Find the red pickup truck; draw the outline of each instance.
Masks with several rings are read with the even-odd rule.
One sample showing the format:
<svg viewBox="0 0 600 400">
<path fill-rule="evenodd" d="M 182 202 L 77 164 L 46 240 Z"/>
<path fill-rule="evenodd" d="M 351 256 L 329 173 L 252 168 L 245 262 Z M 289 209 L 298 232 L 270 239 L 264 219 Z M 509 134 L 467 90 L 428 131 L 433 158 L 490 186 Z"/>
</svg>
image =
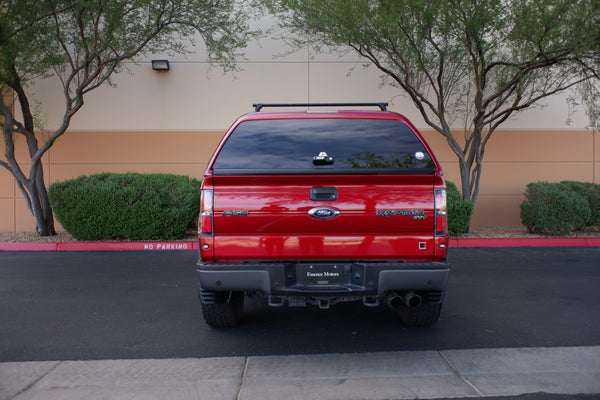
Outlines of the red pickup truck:
<svg viewBox="0 0 600 400">
<path fill-rule="evenodd" d="M 339 302 L 360 301 L 366 306 L 389 305 L 399 316 L 403 323 L 412 326 L 432 325 L 438 320 L 451 267 L 446 259 L 448 242 L 445 185 L 440 165 L 416 128 L 404 116 L 386 110 L 387 103 L 346 104 L 255 104 L 255 112 L 240 117 L 227 132 L 208 163 L 202 187 L 199 232 L 198 290 L 205 322 L 214 327 L 235 326 L 242 317 L 245 296 L 257 294 L 266 297 L 269 305 L 296 307 L 310 305 L 327 308 Z M 348 111 L 324 109 L 323 106 L 344 108 L 376 106 L 379 110 Z M 263 112 L 263 107 L 300 107 L 298 111 Z"/>
</svg>

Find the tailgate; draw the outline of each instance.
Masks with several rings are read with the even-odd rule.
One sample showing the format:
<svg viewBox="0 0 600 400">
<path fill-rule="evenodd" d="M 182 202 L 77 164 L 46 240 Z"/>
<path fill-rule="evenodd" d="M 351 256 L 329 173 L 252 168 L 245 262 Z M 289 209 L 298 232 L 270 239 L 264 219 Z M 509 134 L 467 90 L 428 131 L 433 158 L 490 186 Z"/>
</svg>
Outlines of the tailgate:
<svg viewBox="0 0 600 400">
<path fill-rule="evenodd" d="M 433 254 L 434 210 L 433 175 L 301 175 L 297 176 L 214 176 L 214 260 L 229 261 L 284 259 L 412 259 L 431 258 Z"/>
</svg>

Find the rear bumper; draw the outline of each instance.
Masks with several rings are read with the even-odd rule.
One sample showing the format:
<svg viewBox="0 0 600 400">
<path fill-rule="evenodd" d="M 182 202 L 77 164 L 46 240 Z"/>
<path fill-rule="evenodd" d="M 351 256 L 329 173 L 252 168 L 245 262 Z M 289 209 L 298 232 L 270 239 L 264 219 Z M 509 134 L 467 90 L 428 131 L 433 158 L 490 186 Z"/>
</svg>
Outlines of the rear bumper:
<svg viewBox="0 0 600 400">
<path fill-rule="evenodd" d="M 445 262 L 420 263 L 368 262 L 340 263 L 344 270 L 342 282 L 332 285 L 309 285 L 302 281 L 301 265 L 310 264 L 305 262 L 301 264 L 291 263 L 222 264 L 204 263 L 200 261 L 198 265 L 199 286 L 204 290 L 213 291 L 257 291 L 269 296 L 381 296 L 392 291 L 442 291 L 447 283 L 450 271 L 450 264 Z"/>
</svg>

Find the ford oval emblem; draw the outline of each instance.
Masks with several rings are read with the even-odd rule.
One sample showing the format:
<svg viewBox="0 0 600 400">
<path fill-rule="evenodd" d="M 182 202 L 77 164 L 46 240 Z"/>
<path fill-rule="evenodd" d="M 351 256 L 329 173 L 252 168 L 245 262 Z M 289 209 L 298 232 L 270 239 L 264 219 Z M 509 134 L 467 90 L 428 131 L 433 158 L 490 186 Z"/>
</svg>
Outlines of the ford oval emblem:
<svg viewBox="0 0 600 400">
<path fill-rule="evenodd" d="M 311 217 L 319 219 L 328 219 L 336 217 L 340 214 L 340 211 L 334 208 L 328 207 L 317 207 L 308 211 L 308 213 Z"/>
</svg>

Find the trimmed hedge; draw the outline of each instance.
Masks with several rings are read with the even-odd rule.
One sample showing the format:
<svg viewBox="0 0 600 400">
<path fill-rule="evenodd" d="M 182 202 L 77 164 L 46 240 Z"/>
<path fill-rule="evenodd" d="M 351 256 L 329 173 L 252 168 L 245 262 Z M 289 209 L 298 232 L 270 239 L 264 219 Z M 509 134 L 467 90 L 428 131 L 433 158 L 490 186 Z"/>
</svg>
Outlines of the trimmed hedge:
<svg viewBox="0 0 600 400">
<path fill-rule="evenodd" d="M 200 181 L 188 177 L 168 174 L 150 174 L 128 173 L 122 174 L 102 173 L 89 176 L 84 176 L 50 185 L 48 192 L 50 202 L 57 219 L 66 231 L 78 240 L 99 240 L 116 239 L 139 240 L 170 240 L 182 238 L 193 223 L 199 212 Z"/>
<path fill-rule="evenodd" d="M 528 184 L 525 194 L 525 199 L 521 205 L 521 220 L 530 233 L 537 233 L 552 236 L 558 236 L 568 234 L 575 230 L 581 230 L 587 227 L 593 226 L 592 215 L 592 209 L 587 198 L 579 193 L 586 184 L 582 186 L 578 183 L 572 182 L 558 183 L 542 182 L 533 182 Z"/>
<path fill-rule="evenodd" d="M 562 181 L 561 184 L 568 186 L 570 190 L 579 194 L 587 199 L 590 207 L 591 215 L 589 222 L 586 224 L 589 228 L 595 226 L 600 227 L 600 184 L 588 183 L 589 182 Z"/>
<path fill-rule="evenodd" d="M 447 192 L 447 207 L 448 229 L 449 233 L 454 235 L 462 233 L 467 230 L 473 211 L 473 204 L 469 201 L 463 198 L 460 192 L 454 183 L 448 181 L 446 182 Z"/>
</svg>

